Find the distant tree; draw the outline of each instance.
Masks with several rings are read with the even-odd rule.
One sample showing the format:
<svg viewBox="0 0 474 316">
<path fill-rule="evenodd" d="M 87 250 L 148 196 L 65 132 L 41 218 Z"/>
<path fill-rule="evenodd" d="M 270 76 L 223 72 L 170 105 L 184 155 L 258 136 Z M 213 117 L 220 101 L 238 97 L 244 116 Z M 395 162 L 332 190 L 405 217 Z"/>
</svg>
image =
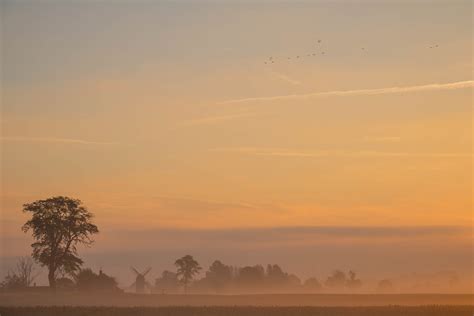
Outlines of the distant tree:
<svg viewBox="0 0 474 316">
<path fill-rule="evenodd" d="M 215 260 L 211 265 L 206 273 L 205 279 L 209 285 L 214 291 L 218 292 L 222 290 L 231 282 L 232 278 L 232 267 L 228 266 L 224 264 L 219 260 Z"/>
<path fill-rule="evenodd" d="M 12 272 L 8 272 L 4 279 L 0 284 L 0 288 L 7 290 L 17 290 L 26 288 L 26 286 L 24 282 L 17 274 Z"/>
<path fill-rule="evenodd" d="M 384 279 L 380 281 L 379 280 L 377 287 L 377 292 L 382 293 L 389 293 L 393 292 L 394 289 L 392 281 L 388 279 Z"/>
<path fill-rule="evenodd" d="M 154 290 L 163 293 L 165 293 L 165 291 L 169 291 L 174 292 L 178 289 L 179 285 L 179 282 L 177 274 L 173 272 L 165 270 L 164 272 L 163 270 L 161 277 L 156 279 L 155 282 L 155 286 Z"/>
<path fill-rule="evenodd" d="M 265 271 L 262 265 L 256 265 L 254 266 L 246 266 L 239 269 L 238 275 L 236 278 L 236 282 L 241 286 L 245 288 L 253 288 L 260 287 L 263 285 L 265 278 Z"/>
<path fill-rule="evenodd" d="M 283 272 L 279 265 L 275 264 L 273 265 L 269 264 L 267 265 L 266 274 L 266 282 L 271 286 L 280 286 L 285 283 L 287 282 L 288 273 Z"/>
<path fill-rule="evenodd" d="M 296 275 L 285 272 L 283 270 L 279 265 L 275 264 L 268 264 L 266 269 L 265 282 L 267 289 L 272 291 L 276 290 L 277 291 L 291 291 L 297 289 L 301 286 L 301 281 Z"/>
<path fill-rule="evenodd" d="M 304 289 L 310 292 L 315 292 L 320 291 L 322 290 L 322 286 L 320 282 L 314 277 L 313 277 L 306 280 L 303 285 Z"/>
<path fill-rule="evenodd" d="M 32 285 L 34 280 L 38 277 L 39 273 L 40 272 L 34 271 L 36 270 L 35 265 L 32 258 L 28 256 L 23 256 L 18 259 L 16 266 L 16 272 L 26 287 L 28 287 Z"/>
<path fill-rule="evenodd" d="M 31 286 L 34 280 L 39 274 L 35 272 L 35 268 L 34 263 L 31 257 L 20 257 L 17 261 L 16 266 L 14 270 L 9 271 L 3 282 L 0 285 L 1 287 L 9 289 L 16 289 L 25 288 Z"/>
<path fill-rule="evenodd" d="M 346 280 L 346 285 L 349 289 L 354 290 L 359 288 L 362 286 L 362 282 L 361 280 L 356 278 L 356 274 L 354 271 L 350 270 L 348 274 L 349 274 L 349 277 L 347 281 Z"/>
<path fill-rule="evenodd" d="M 347 280 L 346 274 L 343 271 L 339 270 L 335 270 L 327 279 L 325 282 L 325 285 L 330 288 L 344 288 L 346 284 Z"/>
<path fill-rule="evenodd" d="M 197 261 L 190 255 L 187 255 L 175 261 L 175 265 L 177 268 L 177 275 L 179 280 L 184 286 L 184 291 L 186 295 L 188 286 L 193 279 L 196 274 L 202 269 Z"/>
<path fill-rule="evenodd" d="M 39 200 L 28 204 L 24 204 L 23 211 L 27 213 L 31 213 L 32 218 L 25 223 L 22 229 L 25 232 L 32 230 L 33 236 L 36 241 L 31 245 L 33 249 L 32 257 L 43 266 L 48 267 L 48 279 L 50 287 L 55 289 L 57 273 L 61 271 L 68 274 L 72 274 L 78 271 L 83 262 L 77 255 L 77 244 L 83 244 L 87 246 L 93 243 L 92 235 L 98 233 L 98 227 L 91 222 L 93 215 L 83 206 L 80 200 L 74 199 L 67 197 L 59 196 L 43 200 Z"/>
<path fill-rule="evenodd" d="M 92 290 L 109 291 L 114 291 L 118 290 L 117 282 L 116 282 L 115 278 L 111 277 L 104 273 L 100 269 L 99 274 L 94 272 L 89 268 L 85 268 L 87 269 L 82 269 L 75 275 L 75 279 L 76 287 L 80 290 L 88 291 Z"/>
</svg>

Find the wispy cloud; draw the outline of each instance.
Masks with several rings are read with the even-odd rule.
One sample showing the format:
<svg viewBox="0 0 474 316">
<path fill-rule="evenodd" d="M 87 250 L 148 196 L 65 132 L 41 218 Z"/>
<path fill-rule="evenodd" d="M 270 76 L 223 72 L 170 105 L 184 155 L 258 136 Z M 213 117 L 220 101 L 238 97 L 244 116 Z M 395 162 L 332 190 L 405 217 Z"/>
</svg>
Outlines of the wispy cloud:
<svg viewBox="0 0 474 316">
<path fill-rule="evenodd" d="M 219 104 L 236 104 L 252 102 L 257 102 L 276 101 L 285 100 L 306 99 L 320 97 L 343 96 L 375 95 L 417 92 L 444 90 L 452 90 L 470 88 L 474 86 L 474 80 L 469 80 L 467 81 L 463 81 L 447 83 L 437 83 L 422 85 L 399 87 L 398 86 L 394 87 L 367 89 L 345 90 L 339 90 L 320 92 L 315 92 L 303 94 L 295 94 L 261 97 L 257 97 L 233 99 L 220 102 Z"/>
<path fill-rule="evenodd" d="M 227 115 L 213 116 L 204 117 L 192 119 L 181 122 L 180 126 L 191 126 L 206 125 L 210 125 L 222 122 L 227 121 L 233 120 L 246 117 L 250 117 L 255 115 L 255 113 L 251 112 L 246 112 L 244 113 L 231 114 Z"/>
<path fill-rule="evenodd" d="M 287 149 L 268 148 L 248 147 L 237 147 L 235 148 L 216 148 L 211 151 L 229 152 L 233 152 L 261 156 L 290 157 L 312 158 L 329 157 L 401 157 L 427 157 L 452 158 L 473 157 L 473 153 L 457 153 L 429 152 L 425 153 L 417 152 L 396 152 L 374 151 L 340 151 L 336 150 L 318 151 L 298 151 Z"/>
<path fill-rule="evenodd" d="M 59 138 L 43 137 L 36 137 L 14 136 L 4 136 L 0 138 L 1 142 L 19 142 L 42 143 L 59 143 L 70 144 L 93 145 L 114 145 L 119 144 L 116 142 L 104 142 L 94 141 L 79 139 Z"/>
<path fill-rule="evenodd" d="M 301 85 L 301 82 L 290 77 L 284 74 L 274 71 L 270 71 L 270 75 L 275 78 L 286 82 L 292 85 Z"/>
</svg>

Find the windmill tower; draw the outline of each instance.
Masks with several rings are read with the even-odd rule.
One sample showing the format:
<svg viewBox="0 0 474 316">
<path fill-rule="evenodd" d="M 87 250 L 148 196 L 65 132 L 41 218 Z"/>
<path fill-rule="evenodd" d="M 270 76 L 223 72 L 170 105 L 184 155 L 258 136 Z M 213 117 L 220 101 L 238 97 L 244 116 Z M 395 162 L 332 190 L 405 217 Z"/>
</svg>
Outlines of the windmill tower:
<svg viewBox="0 0 474 316">
<path fill-rule="evenodd" d="M 151 290 L 151 285 L 145 280 L 145 276 L 150 272 L 151 268 L 152 267 L 147 268 L 147 269 L 140 273 L 138 270 L 131 266 L 131 270 L 136 274 L 136 279 L 134 283 L 130 286 L 130 288 L 134 288 L 135 292 L 141 294 L 145 293 L 146 289 Z"/>
</svg>

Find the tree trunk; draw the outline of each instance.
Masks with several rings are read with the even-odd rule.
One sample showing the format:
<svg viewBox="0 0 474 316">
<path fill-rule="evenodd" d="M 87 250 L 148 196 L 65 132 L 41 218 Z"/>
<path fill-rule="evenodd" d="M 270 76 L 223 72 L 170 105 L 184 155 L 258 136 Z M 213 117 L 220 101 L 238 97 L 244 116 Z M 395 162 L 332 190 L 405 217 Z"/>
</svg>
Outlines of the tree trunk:
<svg viewBox="0 0 474 316">
<path fill-rule="evenodd" d="M 56 286 L 55 271 L 51 268 L 49 268 L 48 279 L 49 283 L 49 287 L 54 291 L 56 290 Z"/>
</svg>

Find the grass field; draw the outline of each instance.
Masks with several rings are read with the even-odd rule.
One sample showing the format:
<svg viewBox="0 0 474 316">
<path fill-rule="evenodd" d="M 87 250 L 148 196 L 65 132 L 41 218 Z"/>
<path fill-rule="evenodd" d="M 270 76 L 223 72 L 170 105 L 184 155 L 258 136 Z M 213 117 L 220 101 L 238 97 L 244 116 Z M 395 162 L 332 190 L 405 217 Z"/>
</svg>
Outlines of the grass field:
<svg viewBox="0 0 474 316">
<path fill-rule="evenodd" d="M 285 316 L 374 316 L 378 315 L 389 316 L 468 316 L 472 316 L 474 312 L 473 306 L 404 306 L 350 307 L 244 307 L 239 307 L 0 307 L 0 316 L 94 316 L 181 316 Z"/>
</svg>

